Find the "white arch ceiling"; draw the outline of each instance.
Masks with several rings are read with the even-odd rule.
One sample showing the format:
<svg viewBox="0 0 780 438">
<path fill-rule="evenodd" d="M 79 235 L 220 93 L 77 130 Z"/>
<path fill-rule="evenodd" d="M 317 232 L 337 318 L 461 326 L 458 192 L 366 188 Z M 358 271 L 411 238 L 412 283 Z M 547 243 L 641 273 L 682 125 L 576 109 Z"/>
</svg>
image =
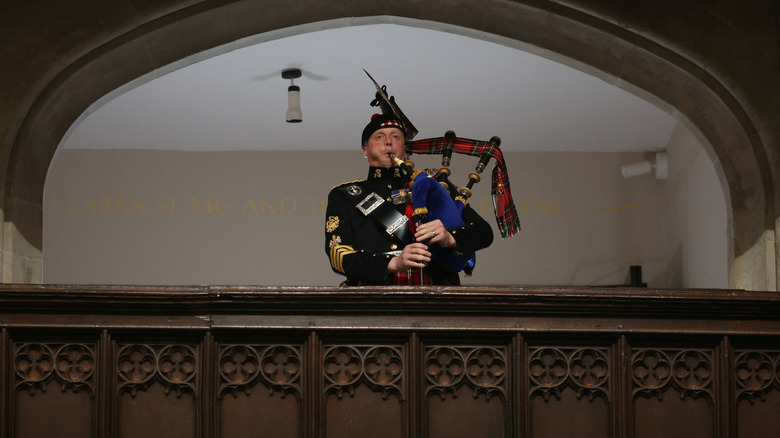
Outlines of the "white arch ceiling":
<svg viewBox="0 0 780 438">
<path fill-rule="evenodd" d="M 364 67 L 390 92 L 420 131 L 418 138 L 439 136 L 449 129 L 466 138 L 502 137 L 504 151 L 650 151 L 664 149 L 677 120 L 665 110 L 623 89 L 618 82 L 602 79 L 545 57 L 549 54 L 526 47 L 514 47 L 492 35 L 440 25 L 431 30 L 431 23 L 396 19 L 386 23 L 363 24 L 341 20 L 303 30 L 286 29 L 284 34 L 262 35 L 210 51 L 158 71 L 118 90 L 91 107 L 72 128 L 61 147 L 85 149 L 251 150 L 343 150 L 357 148 L 359 132 L 375 110 L 368 106 L 375 89 L 363 72 Z M 305 76 L 295 82 L 301 89 L 304 123 L 284 123 L 288 81 L 280 77 L 282 68 L 301 67 Z"/>
</svg>

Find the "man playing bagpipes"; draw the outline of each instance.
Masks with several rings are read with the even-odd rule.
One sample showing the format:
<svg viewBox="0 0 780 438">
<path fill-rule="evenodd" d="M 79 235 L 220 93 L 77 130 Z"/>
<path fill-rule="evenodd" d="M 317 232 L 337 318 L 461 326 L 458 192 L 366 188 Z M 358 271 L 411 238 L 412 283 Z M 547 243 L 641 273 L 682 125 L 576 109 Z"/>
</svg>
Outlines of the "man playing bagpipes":
<svg viewBox="0 0 780 438">
<path fill-rule="evenodd" d="M 417 131 L 395 104 L 377 84 L 377 98 L 371 105 L 383 107 L 383 114 L 375 114 L 364 129 L 361 138 L 362 149 L 369 166 L 367 178 L 338 185 L 330 191 L 326 213 L 326 249 L 333 270 L 347 277 L 345 285 L 460 285 L 459 271 L 470 275 L 475 263 L 475 252 L 489 246 L 493 240 L 493 233 L 489 224 L 469 206 L 465 195 L 454 191 L 452 184 L 440 184 L 441 179 L 448 181 L 445 175 L 435 179 L 425 172 L 413 170 L 406 160 L 407 147 Z M 442 153 L 449 158 L 453 150 L 464 154 L 449 141 L 448 151 L 439 151 L 444 146 L 424 139 L 418 146 L 419 153 Z M 508 197 L 510 211 L 515 212 L 505 177 L 501 189 L 505 204 Z M 513 228 L 517 222 L 516 217 L 509 219 Z M 501 167 L 506 175 L 502 157 Z M 505 238 L 504 228 L 498 223 Z M 475 182 L 472 178 L 467 189 Z M 502 215 L 507 205 L 502 205 Z"/>
</svg>

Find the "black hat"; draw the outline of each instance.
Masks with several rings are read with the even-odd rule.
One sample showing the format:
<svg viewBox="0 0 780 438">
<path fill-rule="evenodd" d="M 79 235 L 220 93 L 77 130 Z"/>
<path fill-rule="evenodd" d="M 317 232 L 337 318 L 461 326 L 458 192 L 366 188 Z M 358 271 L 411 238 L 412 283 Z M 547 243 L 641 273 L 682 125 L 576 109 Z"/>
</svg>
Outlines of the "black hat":
<svg viewBox="0 0 780 438">
<path fill-rule="evenodd" d="M 374 114 L 370 122 L 367 124 L 362 133 L 361 140 L 361 145 L 365 146 L 371 135 L 377 130 L 388 127 L 399 128 L 406 136 L 406 132 L 401 122 L 392 114 Z"/>
</svg>

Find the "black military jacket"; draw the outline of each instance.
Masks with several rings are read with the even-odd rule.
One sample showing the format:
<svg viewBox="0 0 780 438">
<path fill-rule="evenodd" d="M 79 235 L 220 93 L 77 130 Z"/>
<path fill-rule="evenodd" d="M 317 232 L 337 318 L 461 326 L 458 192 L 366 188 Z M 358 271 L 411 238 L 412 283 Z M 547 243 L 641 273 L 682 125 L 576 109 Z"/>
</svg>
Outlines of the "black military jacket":
<svg viewBox="0 0 780 438">
<path fill-rule="evenodd" d="M 364 196 L 374 192 L 404 215 L 407 204 L 393 204 L 392 191 L 406 188 L 409 179 L 398 167 L 388 168 L 370 167 L 367 179 L 344 183 L 333 188 L 329 194 L 326 215 L 325 249 L 330 258 L 331 267 L 335 272 L 347 276 L 347 285 L 377 285 L 390 284 L 393 274 L 387 274 L 387 267 L 390 261 L 403 247 L 404 243 L 390 234 L 372 218 L 363 214 L 342 188 L 350 185 L 357 186 Z M 467 206 L 462 213 L 465 226 L 456 230 L 449 230 L 456 240 L 458 249 L 466 254 L 486 247 L 492 243 L 493 233 L 489 224 L 471 208 Z M 459 284 L 459 273 L 454 273 L 431 261 L 426 269 L 435 284 Z"/>
</svg>

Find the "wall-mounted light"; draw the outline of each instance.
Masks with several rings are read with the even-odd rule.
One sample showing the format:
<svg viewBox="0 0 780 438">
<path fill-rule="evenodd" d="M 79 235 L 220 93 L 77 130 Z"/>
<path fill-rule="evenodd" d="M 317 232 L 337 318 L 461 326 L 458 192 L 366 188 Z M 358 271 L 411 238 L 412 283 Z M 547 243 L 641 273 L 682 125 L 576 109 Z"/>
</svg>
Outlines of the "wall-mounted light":
<svg viewBox="0 0 780 438">
<path fill-rule="evenodd" d="M 668 155 L 664 152 L 658 152 L 655 154 L 656 162 L 652 163 L 649 161 L 644 161 L 624 166 L 622 166 L 621 171 L 624 178 L 629 178 L 649 173 L 654 170 L 656 179 L 663 180 L 667 178 L 668 174 Z"/>
<path fill-rule="evenodd" d="M 289 123 L 298 123 L 302 121 L 302 113 L 300 103 L 300 87 L 294 85 L 294 79 L 300 78 L 302 74 L 300 68 L 284 69 L 281 74 L 282 78 L 291 80 L 291 84 L 288 88 L 288 108 L 286 114 L 286 121 Z"/>
</svg>

